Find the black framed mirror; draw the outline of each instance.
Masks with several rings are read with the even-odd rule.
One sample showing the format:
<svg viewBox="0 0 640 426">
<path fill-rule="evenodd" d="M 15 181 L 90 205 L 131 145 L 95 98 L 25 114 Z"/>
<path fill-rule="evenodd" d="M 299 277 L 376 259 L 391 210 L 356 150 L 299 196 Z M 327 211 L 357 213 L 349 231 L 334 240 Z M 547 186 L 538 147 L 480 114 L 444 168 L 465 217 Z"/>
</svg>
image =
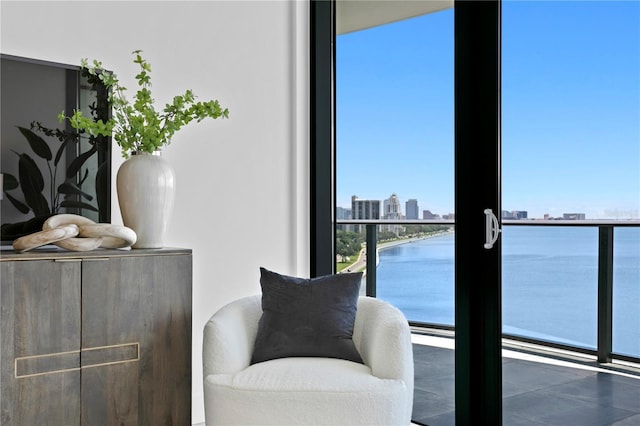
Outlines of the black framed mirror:
<svg viewBox="0 0 640 426">
<path fill-rule="evenodd" d="M 16 238 L 41 230 L 44 222 L 50 215 L 66 213 L 78 214 L 100 223 L 109 223 L 111 207 L 111 138 L 79 134 L 65 121 L 61 123 L 58 119 L 60 112 L 78 109 L 95 120 L 107 120 L 111 113 L 105 88 L 99 80 L 85 73 L 77 66 L 10 55 L 0 54 L 0 128 L 0 172 L 2 176 L 2 190 L 0 200 L 1 244 L 11 244 Z"/>
</svg>

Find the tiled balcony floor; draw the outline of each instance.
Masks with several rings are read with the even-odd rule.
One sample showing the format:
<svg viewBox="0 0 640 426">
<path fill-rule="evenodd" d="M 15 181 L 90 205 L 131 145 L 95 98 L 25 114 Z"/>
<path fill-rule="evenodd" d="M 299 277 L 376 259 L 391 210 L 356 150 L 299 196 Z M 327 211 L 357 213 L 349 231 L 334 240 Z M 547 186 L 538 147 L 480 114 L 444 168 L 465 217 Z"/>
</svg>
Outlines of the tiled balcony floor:
<svg viewBox="0 0 640 426">
<path fill-rule="evenodd" d="M 558 356 L 544 357 L 514 348 L 515 350 L 503 349 L 503 426 L 515 425 L 600 426 L 608 425 L 625 426 L 640 426 L 640 369 L 630 366 L 608 369 L 601 368 L 587 359 L 576 359 L 577 363 L 558 360 Z M 414 348 L 415 383 L 413 420 L 414 424 L 433 426 L 455 426 L 454 407 L 454 362 L 453 339 L 413 334 Z"/>
</svg>

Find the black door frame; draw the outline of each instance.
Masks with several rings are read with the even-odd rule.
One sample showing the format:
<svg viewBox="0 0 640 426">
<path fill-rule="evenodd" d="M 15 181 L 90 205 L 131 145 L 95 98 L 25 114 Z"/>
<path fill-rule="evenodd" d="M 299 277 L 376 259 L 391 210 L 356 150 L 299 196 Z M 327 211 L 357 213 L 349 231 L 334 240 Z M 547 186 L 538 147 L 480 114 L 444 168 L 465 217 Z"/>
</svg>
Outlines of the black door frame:
<svg viewBox="0 0 640 426">
<path fill-rule="evenodd" d="M 455 398 L 457 425 L 502 425 L 501 302 L 501 237 L 490 250 L 484 247 L 486 226 L 485 208 L 491 209 L 499 221 L 501 214 L 501 20 L 501 1 L 464 1 L 456 0 L 454 4 L 455 48 L 455 259 Z"/>
<path fill-rule="evenodd" d="M 335 181 L 334 177 L 335 115 L 334 83 L 335 67 L 335 9 L 334 0 L 311 0 L 310 7 L 310 102 L 310 241 L 310 276 L 315 277 L 335 273 Z"/>
</svg>

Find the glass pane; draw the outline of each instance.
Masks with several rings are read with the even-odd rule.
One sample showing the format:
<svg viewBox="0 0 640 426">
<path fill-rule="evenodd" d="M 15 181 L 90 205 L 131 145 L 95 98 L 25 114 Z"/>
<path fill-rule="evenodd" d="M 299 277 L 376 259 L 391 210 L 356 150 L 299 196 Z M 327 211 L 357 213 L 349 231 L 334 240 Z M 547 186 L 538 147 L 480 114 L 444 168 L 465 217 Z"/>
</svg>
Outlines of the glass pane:
<svg viewBox="0 0 640 426">
<path fill-rule="evenodd" d="M 337 219 L 386 219 L 400 222 L 379 227 L 379 242 L 421 242 L 411 248 L 431 245 L 420 240 L 451 230 L 449 226 L 421 225 L 406 225 L 401 222 L 407 219 L 453 219 L 453 118 L 453 10 L 449 9 L 338 36 L 336 42 L 336 147 Z M 453 236 L 444 237 L 448 269 L 435 271 L 443 276 L 437 280 L 423 280 L 424 264 L 442 260 L 443 253 L 432 255 L 427 251 L 415 254 L 413 260 L 406 258 L 401 262 L 416 262 L 410 267 L 405 263 L 399 269 L 393 266 L 392 255 L 412 249 L 406 247 L 398 247 L 381 252 L 377 283 L 377 293 L 401 307 L 410 320 L 424 321 L 432 315 L 431 298 L 422 298 L 420 294 L 440 292 L 450 300 L 437 301 L 447 313 L 433 317 L 439 322 L 453 325 L 453 275 L 452 270 Z M 364 225 L 338 225 L 337 244 L 338 270 L 350 266 L 358 248 L 346 243 L 357 239 L 358 243 L 364 242 Z M 347 231 L 360 234 L 359 239 Z"/>
<path fill-rule="evenodd" d="M 593 349 L 597 347 L 598 239 L 597 228 L 522 226 L 503 226 L 503 333 Z"/>
<path fill-rule="evenodd" d="M 336 41 L 336 219 L 384 219 L 393 223 L 377 225 L 376 296 L 390 302 L 401 310 L 410 321 L 430 322 L 452 327 L 454 322 L 453 224 L 432 222 L 443 219 L 453 219 L 454 109 L 453 8 L 399 20 L 393 19 L 370 28 L 338 35 Z M 455 424 L 453 332 L 439 334 L 414 334 L 415 381 L 413 419 L 421 424 Z M 356 271 L 364 268 L 365 225 L 339 223 L 336 235 L 337 271 Z M 399 8 L 425 7 L 431 2 L 394 2 L 395 6 L 387 11 L 395 15 Z M 358 4 L 383 8 L 391 2 L 341 2 L 352 7 Z"/>
<path fill-rule="evenodd" d="M 550 221 L 556 219 L 573 220 L 640 219 L 640 61 L 640 2 L 591 2 L 503 2 L 502 112 L 503 219 Z M 503 315 L 505 332 L 592 348 L 597 347 L 597 227 L 574 229 L 536 226 L 531 229 L 514 229 L 507 226 L 504 231 L 503 268 Z M 615 278 L 614 287 L 628 288 L 622 270 Z M 551 293 L 539 290 L 550 283 L 555 284 Z M 531 320 L 526 320 L 529 311 L 536 312 Z M 615 265 L 624 263 L 624 259 L 614 259 Z M 638 244 L 627 246 L 637 252 Z M 623 313 L 614 311 L 614 318 Z"/>
<path fill-rule="evenodd" d="M 640 228 L 615 227 L 616 221 L 640 223 L 640 1 L 503 1 L 502 10 L 502 218 L 509 221 L 503 225 L 502 305 L 503 333 L 596 351 L 598 344 L 598 308 L 599 222 L 612 221 L 614 226 L 613 295 L 613 352 L 638 355 L 640 351 Z M 503 351 L 503 424 L 614 424 L 634 417 L 622 409 L 618 383 L 634 388 L 636 379 L 622 378 L 614 364 L 605 369 L 593 362 L 594 358 L 552 349 L 552 345 L 535 346 L 505 339 Z M 570 221 L 572 226 L 559 226 L 557 220 Z"/>
<path fill-rule="evenodd" d="M 403 244 L 397 245 L 381 243 L 379 247 L 379 265 L 377 269 L 377 297 L 391 301 L 404 312 L 411 321 L 441 325 L 453 326 L 454 320 L 454 232 L 439 232 L 430 237 L 414 241 L 410 244 Z"/>
<path fill-rule="evenodd" d="M 586 219 L 640 219 L 640 3 L 636 1 L 509 1 L 503 3 L 502 127 L 503 209 L 507 211 L 526 211 L 528 219 L 546 219 L 570 217 L 575 214 Z"/>
<path fill-rule="evenodd" d="M 613 291 L 613 352 L 616 353 L 640 358 L 640 228 L 616 228 L 614 232 L 614 268 Z"/>
</svg>

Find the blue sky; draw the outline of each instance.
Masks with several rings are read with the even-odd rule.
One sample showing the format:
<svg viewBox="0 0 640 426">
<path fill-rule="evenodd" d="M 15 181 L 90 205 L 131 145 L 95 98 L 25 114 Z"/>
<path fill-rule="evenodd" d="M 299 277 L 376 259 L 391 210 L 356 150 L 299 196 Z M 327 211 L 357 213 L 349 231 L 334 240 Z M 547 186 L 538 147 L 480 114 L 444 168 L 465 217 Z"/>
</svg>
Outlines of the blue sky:
<svg viewBox="0 0 640 426">
<path fill-rule="evenodd" d="M 571 212 L 585 213 L 589 219 L 640 217 L 640 0 L 621 1 L 503 1 L 502 128 L 502 205 L 504 210 L 525 210 L 534 218 L 549 214 L 555 217 Z M 453 167 L 454 159 L 453 10 L 447 10 L 337 37 L 336 60 L 337 150 L 337 206 L 349 207 L 352 194 L 364 199 L 385 199 L 395 192 L 403 203 L 410 198 L 418 198 L 419 208 L 443 215 L 454 211 Z"/>
</svg>

